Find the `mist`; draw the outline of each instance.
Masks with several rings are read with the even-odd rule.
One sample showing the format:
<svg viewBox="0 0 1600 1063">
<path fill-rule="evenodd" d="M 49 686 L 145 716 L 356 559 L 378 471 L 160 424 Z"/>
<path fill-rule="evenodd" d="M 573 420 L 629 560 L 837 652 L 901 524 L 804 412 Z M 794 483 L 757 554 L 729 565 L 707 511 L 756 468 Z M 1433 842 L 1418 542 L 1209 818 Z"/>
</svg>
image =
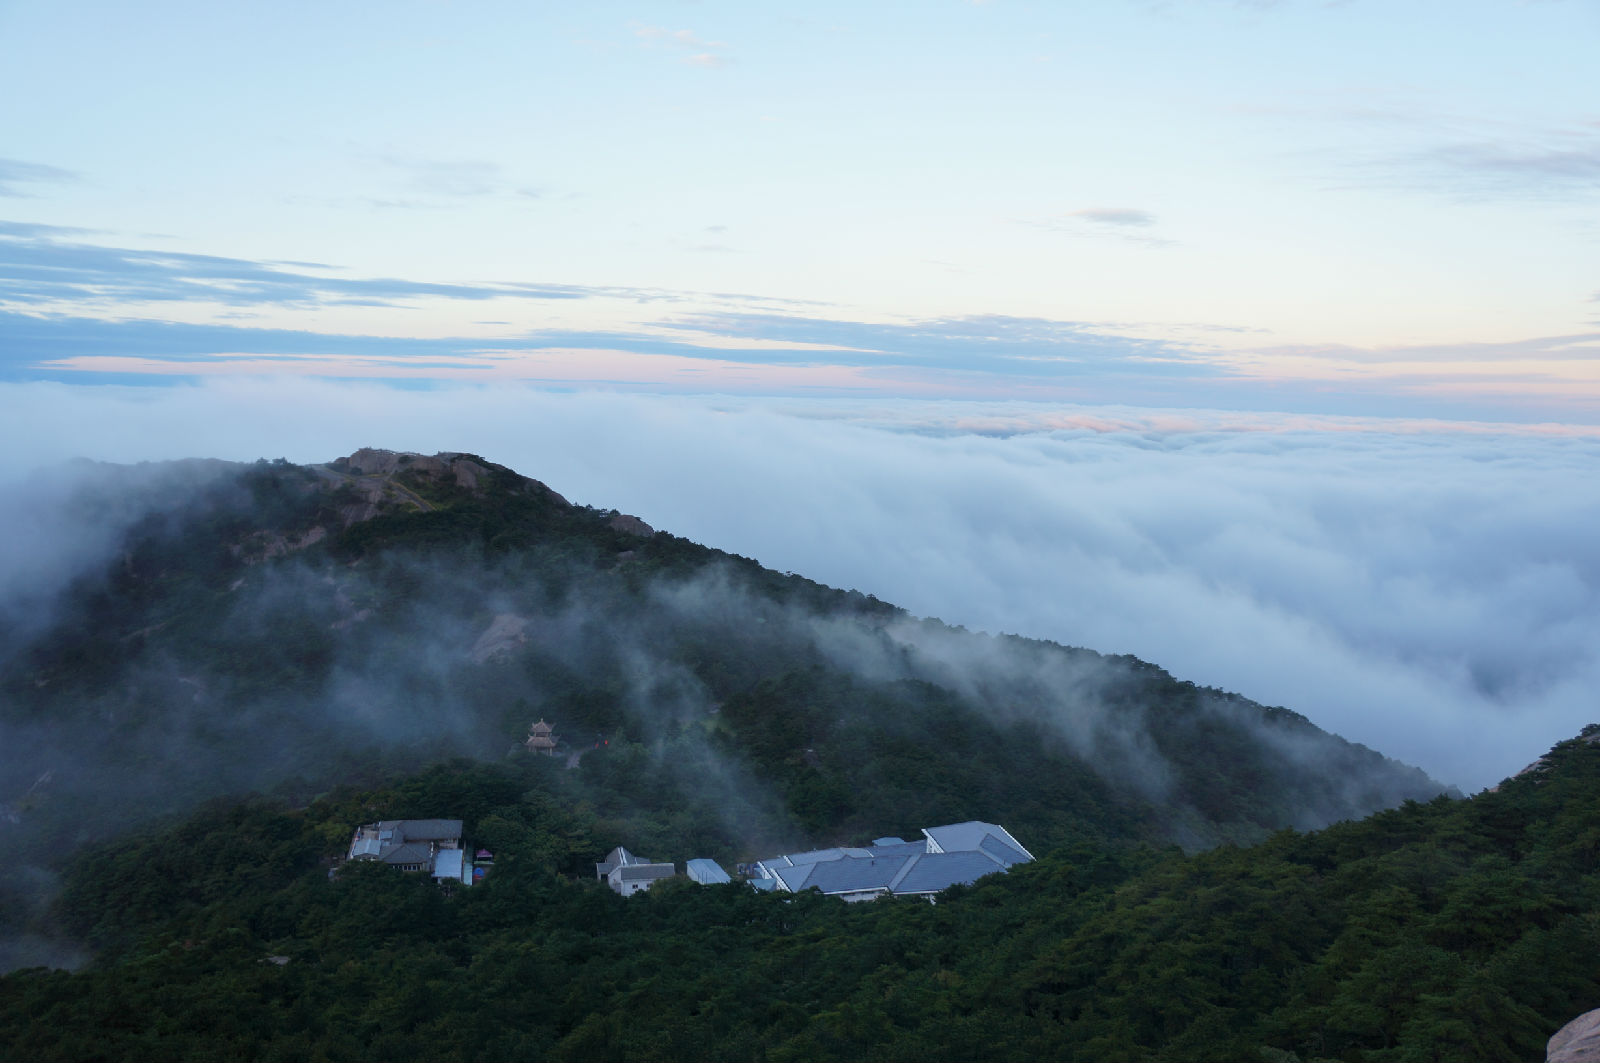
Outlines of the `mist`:
<svg viewBox="0 0 1600 1063">
<path fill-rule="evenodd" d="M 424 452 L 468 450 L 542 480 L 574 502 L 633 512 L 656 527 L 971 628 L 1026 635 L 1151 660 L 1180 677 L 1302 712 L 1320 726 L 1406 761 L 1468 791 L 1495 784 L 1592 719 L 1592 693 L 1600 676 L 1600 550 L 1589 533 L 1600 513 L 1594 436 L 1552 428 L 1383 422 L 1081 407 L 690 398 L 507 389 L 400 390 L 374 385 L 251 380 L 152 389 L 5 384 L 8 498 L 36 469 L 73 456 L 123 462 L 193 456 L 321 462 L 367 445 Z M 3 541 L 47 543 L 51 536 L 11 534 L 31 507 L 7 506 Z"/>
</svg>

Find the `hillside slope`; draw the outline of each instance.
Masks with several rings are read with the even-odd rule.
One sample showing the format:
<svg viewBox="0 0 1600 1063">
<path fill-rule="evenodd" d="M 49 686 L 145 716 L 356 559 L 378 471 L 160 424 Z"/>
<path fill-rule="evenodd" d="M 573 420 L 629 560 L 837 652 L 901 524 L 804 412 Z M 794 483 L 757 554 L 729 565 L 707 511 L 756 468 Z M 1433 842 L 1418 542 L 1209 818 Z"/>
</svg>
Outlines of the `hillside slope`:
<svg viewBox="0 0 1600 1063">
<path fill-rule="evenodd" d="M 853 905 L 816 894 L 763 894 L 736 883 L 704 887 L 677 879 L 631 899 L 555 871 L 609 842 L 618 826 L 583 798 L 601 791 L 549 757 L 441 766 L 374 791 L 343 790 L 297 810 L 264 801 L 210 806 L 176 829 L 91 850 L 71 867 L 59 910 L 100 959 L 79 974 L 38 970 L 0 977 L 0 1058 L 310 1059 L 1171 1060 L 1522 1061 L 1539 1058 L 1545 1038 L 1600 996 L 1600 872 L 1595 825 L 1600 801 L 1600 734 L 1559 745 L 1539 768 L 1475 798 L 1414 803 L 1312 834 L 1280 833 L 1255 848 L 1220 847 L 1197 855 L 1086 841 L 1054 847 L 1036 862 L 945 892 L 937 906 L 903 898 Z M 320 859 L 363 817 L 415 815 L 444 806 L 461 813 L 470 836 L 496 850 L 495 868 L 482 884 L 449 896 L 423 878 L 356 864 L 330 880 Z"/>
<path fill-rule="evenodd" d="M 0 824 L 16 857 L 0 875 L 9 937 L 36 921 L 51 878 L 76 847 L 219 795 L 274 789 L 300 802 L 338 783 L 374 783 L 450 755 L 497 761 L 515 751 L 536 716 L 553 721 L 606 815 L 634 826 L 633 848 L 734 859 L 780 846 L 849 842 L 972 817 L 1004 822 L 1036 851 L 1087 838 L 1203 846 L 1256 840 L 1281 827 L 1313 828 L 1442 791 L 1420 772 L 1323 732 L 1299 715 L 1177 680 L 1150 663 L 1032 640 L 970 633 L 657 531 L 626 515 L 571 504 L 544 485 L 474 455 L 419 456 L 368 449 L 326 465 L 196 463 L 61 471 L 53 519 L 64 530 L 58 579 L 0 612 Z"/>
</svg>

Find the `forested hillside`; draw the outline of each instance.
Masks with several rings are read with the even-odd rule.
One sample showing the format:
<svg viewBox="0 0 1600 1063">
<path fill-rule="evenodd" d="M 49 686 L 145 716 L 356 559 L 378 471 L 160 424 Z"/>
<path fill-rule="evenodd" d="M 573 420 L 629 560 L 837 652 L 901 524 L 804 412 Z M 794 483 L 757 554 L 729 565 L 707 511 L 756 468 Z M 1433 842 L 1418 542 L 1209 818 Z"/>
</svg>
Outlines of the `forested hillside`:
<svg viewBox="0 0 1600 1063">
<path fill-rule="evenodd" d="M 1600 846 L 1600 746 L 1587 738 L 1559 745 L 1542 768 L 1468 801 L 1437 798 L 1310 834 L 1283 832 L 1253 848 L 1220 847 L 1197 855 L 1098 840 L 1056 845 L 1037 862 L 948 891 L 936 906 L 909 899 L 850 905 L 814 894 L 762 894 L 738 884 L 708 887 L 677 880 L 624 900 L 585 874 L 591 853 L 643 824 L 606 814 L 618 791 L 546 758 L 441 766 L 379 790 L 340 790 L 297 810 L 273 801 L 217 802 L 178 828 L 97 848 L 76 860 L 59 904 L 62 917 L 101 957 L 84 972 L 22 971 L 0 979 L 0 1057 L 22 1059 L 646 1059 L 1527 1060 L 1539 1057 L 1545 1037 L 1600 996 L 1597 850 Z M 483 884 L 447 895 L 429 881 L 374 865 L 349 865 L 330 881 L 325 858 L 345 841 L 350 822 L 448 808 L 465 816 L 468 835 L 496 848 L 496 867 Z"/>
<path fill-rule="evenodd" d="M 670 861 L 705 855 L 730 863 L 791 848 L 861 841 L 969 818 L 1004 823 L 1050 866 L 1098 866 L 1095 882 L 1132 873 L 1160 850 L 1258 842 L 1280 828 L 1315 828 L 1442 792 L 1420 772 L 1323 732 L 1295 713 L 1178 680 L 1150 663 L 1016 637 L 970 633 L 651 529 L 633 516 L 572 504 L 544 485 L 473 455 L 414 456 L 367 450 L 322 466 L 201 462 L 59 469 L 41 484 L 35 564 L 0 604 L 0 809 L 0 959 L 5 967 L 91 963 L 89 973 L 45 979 L 69 996 L 104 978 L 103 992 L 152 962 L 190 964 L 232 940 L 254 958 L 267 945 L 300 958 L 260 977 L 304 978 L 308 960 L 418 939 L 466 964 L 530 906 L 546 907 L 583 942 L 614 919 L 635 920 L 574 884 L 614 844 Z M 363 873 L 329 884 L 323 873 L 356 824 L 382 815 L 462 817 L 512 856 L 496 888 L 447 901 L 426 887 Z M 537 716 L 557 725 L 561 756 L 535 759 L 519 745 Z M 302 1017 L 321 1008 L 309 983 L 290 993 Z M 807 899 L 760 912 L 829 912 Z M 645 966 L 605 984 L 636 989 Z M 729 893 L 730 912 L 760 902 Z M 456 757 L 444 774 L 415 774 Z M 421 921 L 390 918 L 391 903 Z"/>
</svg>

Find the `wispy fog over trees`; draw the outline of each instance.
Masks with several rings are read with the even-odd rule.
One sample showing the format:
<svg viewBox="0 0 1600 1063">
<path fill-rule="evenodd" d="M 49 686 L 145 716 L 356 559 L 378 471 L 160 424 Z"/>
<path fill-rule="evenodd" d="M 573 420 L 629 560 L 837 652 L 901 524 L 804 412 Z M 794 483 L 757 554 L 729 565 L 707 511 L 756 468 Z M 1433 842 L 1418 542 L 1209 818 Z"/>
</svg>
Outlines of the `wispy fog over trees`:
<svg viewBox="0 0 1600 1063">
<path fill-rule="evenodd" d="M 1004 822 L 1044 847 L 1089 837 L 1200 846 L 1259 839 L 1278 827 L 1314 827 L 1442 790 L 1422 773 L 1324 733 L 1296 714 L 1184 682 L 1143 661 L 949 628 L 856 592 L 834 590 L 563 499 L 541 484 L 474 457 L 423 459 L 386 454 L 356 465 L 155 466 L 130 473 L 99 467 L 57 470 L 52 505 L 101 515 L 92 534 L 64 541 L 74 561 L 56 564 L 47 605 L 8 622 L 3 658 L 4 791 L 14 858 L 4 874 L 10 934 L 41 936 L 49 930 L 50 883 L 73 849 L 188 810 L 207 798 L 269 790 L 300 801 L 338 784 L 373 782 L 449 755 L 493 761 L 516 755 L 534 717 L 558 723 L 580 800 L 615 818 L 649 810 L 636 848 L 737 859 L 793 845 L 850 842 L 964 818 Z"/>
</svg>

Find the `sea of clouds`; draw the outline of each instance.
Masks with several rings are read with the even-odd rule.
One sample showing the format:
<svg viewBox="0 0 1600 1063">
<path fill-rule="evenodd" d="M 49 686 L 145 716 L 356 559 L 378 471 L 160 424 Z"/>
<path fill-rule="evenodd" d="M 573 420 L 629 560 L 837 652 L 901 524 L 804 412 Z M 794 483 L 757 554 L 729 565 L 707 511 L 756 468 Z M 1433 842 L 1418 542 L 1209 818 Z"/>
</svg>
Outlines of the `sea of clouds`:
<svg viewBox="0 0 1600 1063">
<path fill-rule="evenodd" d="M 1417 765 L 1469 792 L 1498 782 L 1595 718 L 1600 675 L 1600 437 L 1591 430 L 1027 404 L 667 397 L 519 388 L 406 390 L 383 385 L 292 380 L 229 380 L 193 386 L 114 388 L 33 383 L 0 385 L 1 437 L 10 458 L 0 477 L 0 594 L 41 594 L 40 574 L 67 571 L 76 535 L 31 521 L 42 468 L 75 456 L 122 463 L 192 456 L 322 462 L 362 447 L 473 451 L 545 482 L 574 502 L 633 512 L 656 527 L 971 628 L 1022 634 L 1152 660 L 1180 677 L 1300 711 L 1323 727 Z"/>
</svg>

